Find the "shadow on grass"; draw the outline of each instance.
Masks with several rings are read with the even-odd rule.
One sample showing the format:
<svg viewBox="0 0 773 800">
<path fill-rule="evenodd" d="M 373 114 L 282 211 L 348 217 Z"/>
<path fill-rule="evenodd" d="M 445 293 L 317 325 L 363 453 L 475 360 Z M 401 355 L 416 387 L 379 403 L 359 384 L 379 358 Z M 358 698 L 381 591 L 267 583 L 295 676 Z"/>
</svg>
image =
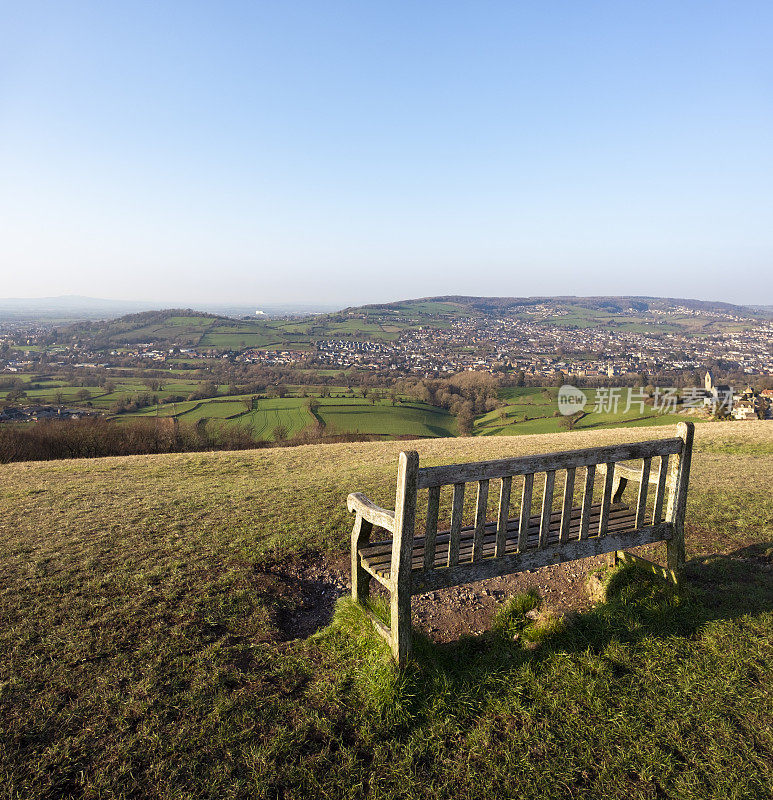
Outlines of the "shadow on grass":
<svg viewBox="0 0 773 800">
<path fill-rule="evenodd" d="M 500 610 L 490 630 L 476 636 L 465 636 L 451 643 L 434 643 L 420 631 L 414 631 L 414 657 L 404 673 L 395 671 L 383 645 L 374 647 L 369 624 L 359 608 L 347 602 L 339 606 L 336 616 L 356 639 L 369 638 L 371 655 L 359 675 L 365 682 L 360 696 L 373 699 L 375 710 L 407 725 L 421 717 L 430 707 L 447 706 L 457 716 L 476 715 L 498 697 L 518 689 L 518 683 L 546 663 L 562 659 L 567 670 L 575 669 L 580 661 L 596 659 L 611 677 L 619 677 L 628 669 L 609 654 L 616 650 L 631 651 L 642 645 L 651 656 L 653 640 L 663 642 L 655 650 L 695 638 L 708 623 L 773 611 L 773 542 L 747 547 L 728 555 L 694 559 L 687 565 L 685 582 L 679 588 L 631 563 L 608 571 L 605 577 L 606 599 L 591 610 L 556 619 L 539 614 L 540 598 L 536 592 L 514 597 Z M 375 611 L 386 618 L 389 612 L 376 604 Z"/>
<path fill-rule="evenodd" d="M 668 582 L 632 564 L 610 570 L 605 582 L 606 600 L 590 610 L 558 619 L 529 620 L 525 613 L 539 605 L 536 594 L 534 604 L 515 597 L 499 614 L 491 630 L 477 636 L 467 636 L 455 642 L 435 644 L 416 631 L 416 656 L 420 666 L 429 664 L 457 674 L 488 664 L 489 668 L 495 665 L 498 657 L 539 659 L 557 651 L 572 652 L 589 648 L 602 650 L 612 639 L 633 645 L 646 637 L 691 637 L 707 622 L 773 610 L 773 543 L 751 545 L 724 556 L 712 556 L 694 559 L 687 566 L 685 583 L 678 589 Z"/>
</svg>

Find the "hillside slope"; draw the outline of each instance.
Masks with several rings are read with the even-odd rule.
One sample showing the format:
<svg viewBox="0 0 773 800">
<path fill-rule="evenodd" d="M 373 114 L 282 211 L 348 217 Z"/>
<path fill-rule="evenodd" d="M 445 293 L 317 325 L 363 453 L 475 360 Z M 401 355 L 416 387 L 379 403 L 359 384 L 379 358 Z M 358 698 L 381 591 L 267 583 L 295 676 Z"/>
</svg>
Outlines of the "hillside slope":
<svg viewBox="0 0 773 800">
<path fill-rule="evenodd" d="M 418 665 L 402 680 L 392 676 L 382 643 L 359 627 L 353 610 L 342 607 L 332 628 L 313 638 L 288 641 L 287 621 L 311 596 L 304 566 L 345 559 L 351 520 L 344 509 L 346 493 L 358 489 L 391 506 L 397 452 L 415 447 L 426 464 L 507 456 L 641 439 L 643 431 L 618 430 L 550 435 L 342 444 L 267 450 L 13 464 L 4 466 L 0 510 L 0 775 L 8 797 L 442 797 L 484 797 L 502 793 L 529 797 L 763 797 L 773 788 L 773 577 L 770 566 L 773 543 L 773 425 L 767 422 L 699 425 L 688 513 L 689 587 L 679 594 L 630 575 L 605 605 L 560 624 L 545 617 L 532 632 L 518 608 L 504 609 L 491 633 L 447 645 L 420 645 Z M 646 437 L 672 436 L 673 428 L 648 429 Z M 529 634 L 537 649 L 521 646 Z"/>
</svg>

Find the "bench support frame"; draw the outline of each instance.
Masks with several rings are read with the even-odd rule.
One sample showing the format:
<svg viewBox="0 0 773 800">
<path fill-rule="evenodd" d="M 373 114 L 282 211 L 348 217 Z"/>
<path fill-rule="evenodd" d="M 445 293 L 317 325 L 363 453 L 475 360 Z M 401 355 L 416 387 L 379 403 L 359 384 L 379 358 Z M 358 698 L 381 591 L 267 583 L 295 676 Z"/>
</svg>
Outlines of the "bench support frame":
<svg viewBox="0 0 773 800">
<path fill-rule="evenodd" d="M 541 542 L 537 549 L 462 563 L 444 568 L 412 572 L 412 561 L 418 490 L 423 480 L 432 480 L 420 476 L 418 452 L 400 452 L 394 512 L 380 508 L 359 493 L 349 494 L 348 507 L 356 516 L 351 538 L 352 599 L 362 606 L 377 630 L 388 642 L 395 662 L 402 669 L 411 655 L 411 595 L 436 589 L 606 553 L 610 564 L 636 563 L 675 583 L 680 582 L 685 562 L 685 538 L 684 523 L 694 430 L 693 423 L 680 423 L 677 430 L 682 445 L 675 439 L 666 475 L 649 475 L 649 457 L 641 473 L 621 465 L 613 477 L 616 464 L 599 462 L 605 482 L 608 509 L 609 501 L 618 502 L 629 479 L 659 486 L 657 495 L 662 503 L 663 489 L 668 488 L 668 504 L 665 514 L 648 525 L 627 531 L 565 541 L 550 545 Z M 374 526 L 392 532 L 390 575 L 380 575 L 361 558 L 360 549 L 369 543 Z M 390 626 L 386 625 L 367 607 L 371 581 L 374 577 L 387 588 L 390 594 Z M 668 566 L 664 568 L 622 549 L 665 540 Z M 491 469 L 494 462 L 482 462 L 482 466 Z M 472 470 L 476 465 L 460 465 Z"/>
</svg>

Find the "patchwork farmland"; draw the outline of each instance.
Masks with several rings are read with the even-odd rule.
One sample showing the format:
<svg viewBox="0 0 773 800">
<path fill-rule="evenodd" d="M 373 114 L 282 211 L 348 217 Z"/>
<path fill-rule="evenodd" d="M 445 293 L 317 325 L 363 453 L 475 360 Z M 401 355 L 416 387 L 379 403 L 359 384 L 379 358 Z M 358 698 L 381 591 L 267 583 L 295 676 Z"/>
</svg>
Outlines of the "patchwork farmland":
<svg viewBox="0 0 773 800">
<path fill-rule="evenodd" d="M 455 435 L 455 419 L 447 411 L 417 402 L 403 402 L 394 406 L 384 401 L 371 402 L 362 398 L 350 397 L 308 397 L 259 398 L 254 400 L 249 396 L 226 397 L 149 407 L 132 414 L 121 415 L 121 419 L 127 420 L 133 417 L 166 416 L 190 423 L 208 422 L 241 426 L 249 430 L 257 440 L 274 439 L 277 428 L 282 428 L 283 438 L 291 438 L 315 424 L 321 424 L 326 433 L 334 435 L 353 434 L 391 438 L 402 436 L 425 437 L 442 437 Z M 312 399 L 314 404 L 314 411 L 309 407 Z"/>
<path fill-rule="evenodd" d="M 278 428 L 286 439 L 318 424 L 330 435 L 356 434 L 383 438 L 456 436 L 458 432 L 456 418 L 446 410 L 405 396 L 396 396 L 394 402 L 383 398 L 355 396 L 355 390 L 342 386 L 288 386 L 284 397 L 228 393 L 229 385 L 216 384 L 217 396 L 200 399 L 182 399 L 194 396 L 201 387 L 201 381 L 182 377 L 186 371 L 182 370 L 156 385 L 140 378 L 118 376 L 107 385 L 72 385 L 60 377 L 23 374 L 17 377 L 25 383 L 26 402 L 75 405 L 107 413 L 119 420 L 154 417 L 173 417 L 183 422 L 242 426 L 257 440 L 272 440 Z M 471 433 L 476 436 L 522 435 L 559 432 L 566 429 L 566 420 L 557 413 L 557 389 L 552 387 L 508 387 L 498 391 L 499 408 L 476 416 Z M 685 416 L 658 413 L 648 404 L 642 414 L 637 407 L 626 412 L 624 401 L 616 413 L 593 412 L 593 395 L 590 391 L 587 413 L 573 425 L 576 430 L 612 427 L 633 427 L 672 424 Z M 115 414 L 116 405 L 145 397 L 145 406 Z M 0 391 L 0 400 L 5 399 L 10 390 Z"/>
</svg>

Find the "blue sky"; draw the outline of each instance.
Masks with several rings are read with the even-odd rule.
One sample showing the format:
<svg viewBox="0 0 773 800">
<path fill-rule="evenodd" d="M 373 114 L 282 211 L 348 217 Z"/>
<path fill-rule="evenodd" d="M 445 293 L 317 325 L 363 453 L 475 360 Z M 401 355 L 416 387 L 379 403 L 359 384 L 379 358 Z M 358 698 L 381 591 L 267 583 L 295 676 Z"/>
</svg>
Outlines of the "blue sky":
<svg viewBox="0 0 773 800">
<path fill-rule="evenodd" d="M 320 302 L 344 305 L 430 295 L 637 294 L 695 297 L 745 303 L 773 303 L 773 5 L 769 2 L 258 2 L 33 2 L 0 3 L 0 297 L 75 294 L 166 302 Z"/>
</svg>

